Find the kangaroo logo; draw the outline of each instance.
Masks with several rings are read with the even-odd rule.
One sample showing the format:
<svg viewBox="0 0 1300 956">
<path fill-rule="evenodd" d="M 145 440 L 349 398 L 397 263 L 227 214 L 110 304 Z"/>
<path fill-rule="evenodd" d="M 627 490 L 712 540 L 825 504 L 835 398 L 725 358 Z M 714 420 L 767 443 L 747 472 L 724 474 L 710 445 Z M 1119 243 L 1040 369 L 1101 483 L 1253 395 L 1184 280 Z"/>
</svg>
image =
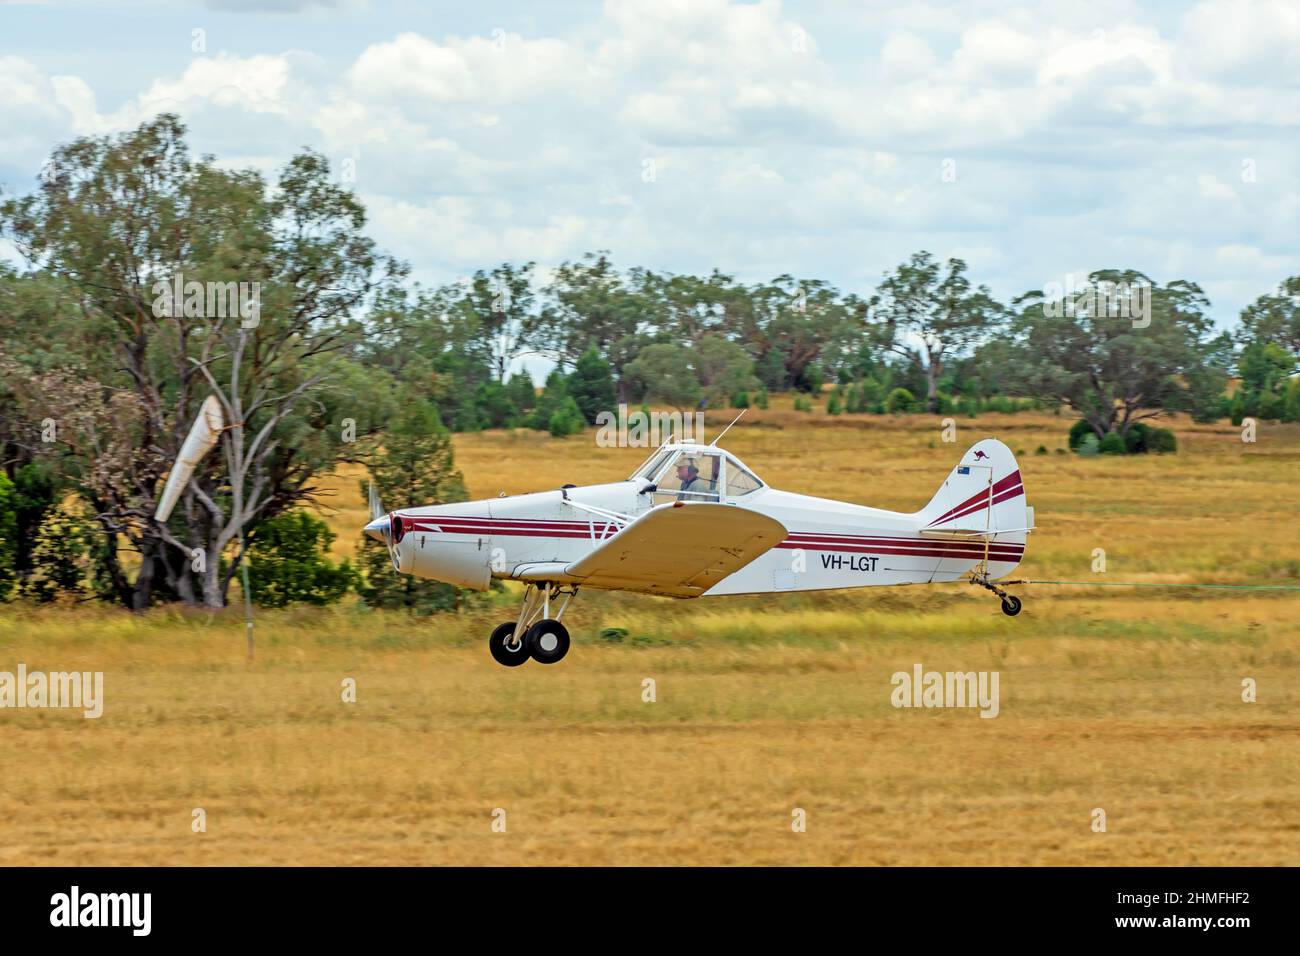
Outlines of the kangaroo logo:
<svg viewBox="0 0 1300 956">
<path fill-rule="evenodd" d="M 982 459 L 989 459 L 986 453 L 982 451 L 975 451 L 974 456 L 975 460 L 978 461 Z"/>
</svg>

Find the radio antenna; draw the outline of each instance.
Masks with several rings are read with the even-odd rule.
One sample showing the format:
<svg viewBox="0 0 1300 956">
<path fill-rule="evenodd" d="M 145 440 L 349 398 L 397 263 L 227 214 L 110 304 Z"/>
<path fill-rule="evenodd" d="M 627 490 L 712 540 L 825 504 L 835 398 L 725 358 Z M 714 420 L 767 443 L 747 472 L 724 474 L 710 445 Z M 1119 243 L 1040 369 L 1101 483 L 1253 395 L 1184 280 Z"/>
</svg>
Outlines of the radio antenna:
<svg viewBox="0 0 1300 956">
<path fill-rule="evenodd" d="M 744 407 L 731 423 L 726 426 L 723 430 L 710 444 L 712 446 L 716 446 L 718 441 L 727 433 L 733 425 L 741 419 L 748 409 Z"/>
</svg>

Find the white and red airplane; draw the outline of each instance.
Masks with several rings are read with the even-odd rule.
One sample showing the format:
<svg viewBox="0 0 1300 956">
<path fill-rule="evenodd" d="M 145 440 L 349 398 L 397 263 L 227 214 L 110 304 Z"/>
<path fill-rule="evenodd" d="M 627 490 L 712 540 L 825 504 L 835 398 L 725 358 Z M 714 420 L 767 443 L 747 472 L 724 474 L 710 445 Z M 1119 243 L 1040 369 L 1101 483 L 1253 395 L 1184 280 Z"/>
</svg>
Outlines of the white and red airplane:
<svg viewBox="0 0 1300 956">
<path fill-rule="evenodd" d="M 386 543 L 397 571 L 482 590 L 495 578 L 523 581 L 527 586 L 519 616 L 496 627 L 489 639 L 491 654 L 500 664 L 556 663 L 568 653 L 570 637 L 560 618 L 581 586 L 685 598 L 946 582 L 965 578 L 999 595 L 1005 614 L 1018 615 L 1022 603 L 993 582 L 1008 576 L 1020 563 L 1033 522 L 1015 457 L 1003 442 L 986 438 L 969 449 L 926 506 L 910 515 L 773 489 L 715 440 L 712 444 L 673 442 L 663 444 L 625 480 L 484 500 L 404 509 L 385 514 L 372 487 L 367 535 Z M 551 602 L 564 598 L 552 616 Z"/>
</svg>

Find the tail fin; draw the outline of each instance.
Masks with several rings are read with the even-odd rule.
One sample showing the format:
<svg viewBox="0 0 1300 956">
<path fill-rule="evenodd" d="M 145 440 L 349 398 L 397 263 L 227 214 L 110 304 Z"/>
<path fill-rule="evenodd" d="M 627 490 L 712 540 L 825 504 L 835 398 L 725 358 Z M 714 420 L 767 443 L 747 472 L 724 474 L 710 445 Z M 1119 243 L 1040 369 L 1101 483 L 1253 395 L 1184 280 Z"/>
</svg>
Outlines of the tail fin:
<svg viewBox="0 0 1300 956">
<path fill-rule="evenodd" d="M 927 506 L 917 513 L 922 525 L 922 533 L 947 533 L 985 536 L 995 534 L 998 542 L 1025 542 L 1025 533 L 1032 525 L 1032 509 L 1028 508 L 1020 472 L 1014 455 L 1005 444 L 995 439 L 986 439 L 977 443 L 966 452 Z"/>
</svg>

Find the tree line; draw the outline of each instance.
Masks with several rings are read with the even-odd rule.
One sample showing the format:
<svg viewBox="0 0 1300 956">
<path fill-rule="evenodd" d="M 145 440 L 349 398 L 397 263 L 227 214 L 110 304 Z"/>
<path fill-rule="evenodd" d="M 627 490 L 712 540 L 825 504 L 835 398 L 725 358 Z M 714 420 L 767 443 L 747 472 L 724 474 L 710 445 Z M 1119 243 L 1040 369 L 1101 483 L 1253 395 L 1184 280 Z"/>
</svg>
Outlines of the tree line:
<svg viewBox="0 0 1300 956">
<path fill-rule="evenodd" d="M 966 263 L 919 252 L 887 273 L 871 294 L 846 292 L 825 281 L 784 276 L 747 284 L 719 271 L 689 276 L 615 265 L 609 252 L 594 251 L 549 271 L 530 263 L 504 263 L 436 288 L 412 284 L 407 266 L 381 251 L 366 233 L 366 210 L 313 150 L 294 155 L 273 179 L 190 154 L 179 118 L 166 114 L 121 135 L 83 138 L 56 148 L 32 192 L 0 201 L 0 234 L 20 252 L 22 265 L 0 264 L 0 593 L 44 601 L 67 591 L 141 610 L 162 601 L 221 607 L 242 561 L 247 560 L 262 603 L 331 600 L 353 587 L 371 604 L 437 610 L 464 599 L 456 590 L 394 574 L 382 549 L 366 541 L 358 569 L 322 559 L 329 530 L 301 509 L 319 498 L 319 480 L 343 462 L 364 465 L 389 508 L 464 499 L 466 492 L 451 453 L 450 432 L 503 427 L 541 428 L 561 436 L 581 430 L 621 402 L 687 409 L 766 404 L 770 393 L 794 391 L 805 409 L 825 395 L 828 413 L 974 413 L 986 409 L 1065 408 L 1100 442 L 1115 434 L 1123 448 L 1161 411 L 1184 411 L 1205 422 L 1226 416 L 1300 420 L 1300 277 L 1289 278 L 1246 308 L 1233 330 L 1215 331 L 1203 290 L 1186 280 L 1157 284 L 1136 271 L 1099 270 L 1067 297 L 1037 289 L 1004 304 L 969 277 Z M 203 399 L 218 394 L 231 427 L 218 452 L 205 459 L 167 524 L 151 518 L 163 480 Z M 204 289 L 256 288 L 256 314 L 181 297 L 179 277 Z M 531 355 L 551 361 L 555 370 L 540 384 L 519 369 Z"/>
</svg>

